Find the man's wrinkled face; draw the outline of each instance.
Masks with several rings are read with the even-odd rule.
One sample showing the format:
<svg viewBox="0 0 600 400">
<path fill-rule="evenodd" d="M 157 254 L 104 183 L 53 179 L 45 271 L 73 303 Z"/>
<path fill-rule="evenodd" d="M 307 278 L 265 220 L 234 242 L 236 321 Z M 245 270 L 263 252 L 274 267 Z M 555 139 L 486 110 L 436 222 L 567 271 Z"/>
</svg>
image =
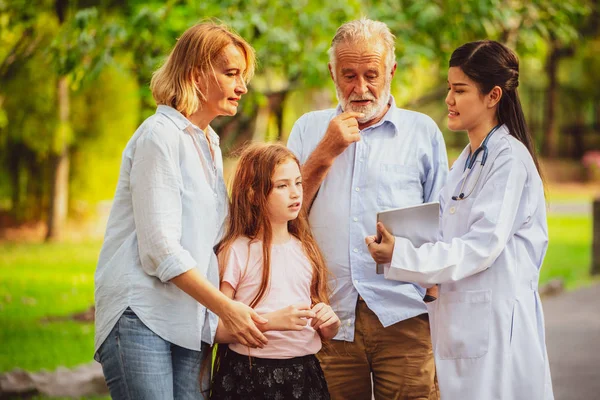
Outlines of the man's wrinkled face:
<svg viewBox="0 0 600 400">
<path fill-rule="evenodd" d="M 349 111 L 360 112 L 366 115 L 357 122 L 363 124 L 382 116 L 387 110 L 390 94 L 391 80 L 395 70 L 395 64 L 389 72 L 386 66 L 386 51 L 384 46 L 378 42 L 373 44 L 362 42 L 357 43 L 339 43 L 336 49 L 336 60 L 334 65 L 330 65 L 330 71 L 335 83 L 337 97 L 344 112 Z"/>
</svg>

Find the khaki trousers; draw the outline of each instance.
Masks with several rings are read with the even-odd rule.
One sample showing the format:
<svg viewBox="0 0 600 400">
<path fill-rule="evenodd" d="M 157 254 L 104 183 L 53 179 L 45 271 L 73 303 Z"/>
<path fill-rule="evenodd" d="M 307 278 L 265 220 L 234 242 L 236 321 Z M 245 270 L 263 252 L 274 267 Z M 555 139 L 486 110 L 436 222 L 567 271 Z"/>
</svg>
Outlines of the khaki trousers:
<svg viewBox="0 0 600 400">
<path fill-rule="evenodd" d="M 410 399 L 429 400 L 439 400 L 439 392 L 435 375 L 435 367 L 430 335 L 428 314 L 423 314 L 384 328 L 375 314 L 367 306 L 360 298 L 357 304 L 354 342 L 349 342 L 333 340 L 326 344 L 317 355 L 321 363 L 332 399 L 337 400 L 371 400 L 373 395 L 376 400 Z"/>
</svg>

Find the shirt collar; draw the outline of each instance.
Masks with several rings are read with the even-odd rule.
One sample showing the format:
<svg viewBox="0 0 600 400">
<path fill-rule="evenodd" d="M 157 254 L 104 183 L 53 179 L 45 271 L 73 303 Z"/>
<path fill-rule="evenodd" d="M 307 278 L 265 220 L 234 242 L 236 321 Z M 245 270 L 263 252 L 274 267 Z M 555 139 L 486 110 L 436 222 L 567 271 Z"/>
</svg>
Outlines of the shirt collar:
<svg viewBox="0 0 600 400">
<path fill-rule="evenodd" d="M 208 129 L 208 134 L 212 143 L 219 145 L 220 143 L 220 138 L 210 125 L 209 124 L 207 131 Z"/>
<path fill-rule="evenodd" d="M 174 108 L 166 105 L 158 105 L 156 112 L 162 114 L 166 116 L 176 125 L 179 130 L 185 130 L 188 126 L 192 124 L 186 117 Z"/>
<path fill-rule="evenodd" d="M 364 129 L 373 129 L 378 127 L 382 125 L 387 122 L 387 123 L 391 123 L 394 128 L 395 135 L 397 135 L 399 131 L 400 123 L 400 118 L 398 115 L 395 101 L 394 97 L 390 93 L 390 99 L 388 103 L 390 106 L 388 110 L 381 120 L 377 123 Z M 340 103 L 336 108 L 336 115 L 340 115 L 343 111 Z"/>
<path fill-rule="evenodd" d="M 505 124 L 501 124 L 493 133 L 491 137 L 490 136 L 486 144 L 487 149 L 488 147 L 488 152 L 491 152 L 505 135 L 509 134 L 508 128 Z M 468 143 L 466 147 L 468 152 L 470 148 Z"/>
<path fill-rule="evenodd" d="M 504 124 L 502 124 L 492 135 L 489 139 L 486 146 L 487 146 L 489 152 L 490 151 L 491 152 L 501 140 L 501 138 L 508 134 L 509 134 L 508 127 Z"/>
<path fill-rule="evenodd" d="M 194 129 L 198 129 L 200 131 L 204 133 L 203 131 L 191 122 L 182 114 L 174 108 L 166 105 L 158 105 L 156 112 L 162 114 L 166 116 L 176 125 L 178 129 L 187 131 L 191 133 Z M 219 146 L 220 138 L 209 124 L 207 131 L 211 141 Z"/>
</svg>

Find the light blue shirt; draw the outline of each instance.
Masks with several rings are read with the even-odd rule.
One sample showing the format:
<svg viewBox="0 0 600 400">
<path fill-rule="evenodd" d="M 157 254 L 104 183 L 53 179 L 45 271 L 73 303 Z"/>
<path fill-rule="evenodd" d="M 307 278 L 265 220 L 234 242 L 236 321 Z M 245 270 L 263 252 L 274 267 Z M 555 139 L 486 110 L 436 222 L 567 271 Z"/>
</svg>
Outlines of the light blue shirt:
<svg viewBox="0 0 600 400">
<path fill-rule="evenodd" d="M 160 105 L 155 114 L 143 122 L 128 143 L 123 153 L 120 175 L 95 276 L 96 326 L 95 353 L 108 335 L 125 309 L 129 306 L 152 331 L 167 341 L 188 349 L 201 350 L 201 342 L 212 344 L 217 325 L 217 317 L 191 297 L 168 281 L 194 267 L 218 288 L 218 267 L 213 248 L 220 238 L 227 211 L 227 194 L 222 171 L 223 167 L 218 135 L 209 127 L 210 145 L 203 132 L 172 107 Z M 210 152 L 211 147 L 214 154 L 214 162 Z"/>
<path fill-rule="evenodd" d="M 334 162 L 322 184 L 311 208 L 309 219 L 312 231 L 324 255 L 333 278 L 330 284 L 333 290 L 331 304 L 342 323 L 336 340 L 354 341 L 355 307 L 359 293 L 385 327 L 398 322 L 427 312 L 423 299 L 426 290 L 414 284 L 388 281 L 381 275 L 376 274 L 376 268 L 363 239 L 376 232 L 376 213 L 383 210 L 436 201 L 448 173 L 448 164 L 443 136 L 434 121 L 424 114 L 397 108 L 391 96 L 391 107 L 380 122 L 361 131 L 361 140 L 350 145 Z M 331 120 L 343 111 L 338 108 L 313 112 L 303 115 L 295 124 L 289 137 L 288 146 L 304 164 L 323 137 Z"/>
</svg>

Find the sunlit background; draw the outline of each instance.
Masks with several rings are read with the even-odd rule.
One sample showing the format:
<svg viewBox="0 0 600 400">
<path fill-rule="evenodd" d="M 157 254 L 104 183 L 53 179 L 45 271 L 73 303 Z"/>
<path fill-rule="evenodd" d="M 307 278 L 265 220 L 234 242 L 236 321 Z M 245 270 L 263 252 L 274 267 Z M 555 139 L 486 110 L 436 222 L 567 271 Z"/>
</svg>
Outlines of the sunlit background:
<svg viewBox="0 0 600 400">
<path fill-rule="evenodd" d="M 550 244 L 541 275 L 541 284 L 555 279 L 570 291 L 591 284 L 592 200 L 600 194 L 600 15 L 598 0 L 548 0 L 526 1 L 479 0 L 416 1 L 304 0 L 282 1 L 265 0 L 139 1 L 40 1 L 34 2 L 0 0 L 0 373 L 19 368 L 33 372 L 90 363 L 93 353 L 93 275 L 118 175 L 122 149 L 138 125 L 156 109 L 148 87 L 152 71 L 163 61 L 180 33 L 202 18 L 215 17 L 231 26 L 255 47 L 260 65 L 235 118 L 220 118 L 212 125 L 221 137 L 227 177 L 236 159 L 230 155 L 248 140 L 285 142 L 295 120 L 308 111 L 336 106 L 335 92 L 327 71 L 327 48 L 339 24 L 363 16 L 386 22 L 396 36 L 398 70 L 391 89 L 399 106 L 431 115 L 443 131 L 451 163 L 468 141 L 465 133 L 450 133 L 446 127 L 446 72 L 451 51 L 464 42 L 486 38 L 502 41 L 518 52 L 521 62 L 519 90 L 528 123 L 542 157 L 549 213 Z"/>
</svg>

